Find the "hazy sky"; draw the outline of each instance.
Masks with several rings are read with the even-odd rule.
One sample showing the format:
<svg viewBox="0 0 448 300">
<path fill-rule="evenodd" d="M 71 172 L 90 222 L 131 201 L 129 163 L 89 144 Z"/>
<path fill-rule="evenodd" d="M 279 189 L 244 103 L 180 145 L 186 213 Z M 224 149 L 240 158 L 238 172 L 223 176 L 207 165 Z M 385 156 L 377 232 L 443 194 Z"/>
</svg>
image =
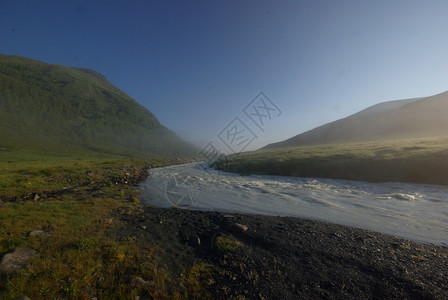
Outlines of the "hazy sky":
<svg viewBox="0 0 448 300">
<path fill-rule="evenodd" d="M 201 147 L 214 140 L 219 145 L 218 135 L 237 116 L 257 137 L 247 149 L 254 148 L 285 139 L 322 124 L 351 114 L 379 102 L 432 95 L 448 90 L 448 1 L 390 1 L 106 1 L 36 1 L 0 0 L 0 53 L 20 55 L 50 63 L 91 68 L 103 74 L 113 83 L 154 113 L 164 125 Z M 258 127 L 242 111 L 261 91 L 281 110 L 273 112 L 271 121 L 266 118 L 262 128 Z"/>
</svg>

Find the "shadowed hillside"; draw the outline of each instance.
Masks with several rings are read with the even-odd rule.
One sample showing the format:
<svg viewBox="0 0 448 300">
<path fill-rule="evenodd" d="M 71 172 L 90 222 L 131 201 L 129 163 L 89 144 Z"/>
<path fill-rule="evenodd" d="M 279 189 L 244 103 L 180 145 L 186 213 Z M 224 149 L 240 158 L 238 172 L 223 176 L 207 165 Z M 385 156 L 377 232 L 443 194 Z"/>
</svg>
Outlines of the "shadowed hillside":
<svg viewBox="0 0 448 300">
<path fill-rule="evenodd" d="M 157 154 L 183 156 L 195 153 L 195 149 L 177 137 L 175 133 L 161 125 L 153 114 L 112 84 L 102 75 L 92 70 L 53 65 L 17 56 L 0 55 L 0 146 L 3 150 L 26 149 L 69 151 L 75 149 L 117 154 Z"/>
<path fill-rule="evenodd" d="M 267 145 L 265 149 L 298 146 L 338 143 L 367 142 L 384 140 L 434 137 L 446 135 L 448 131 L 448 91 L 431 97 L 410 99 L 386 102 L 375 105 L 351 116 L 324 125 L 293 137 L 284 141 Z"/>
</svg>

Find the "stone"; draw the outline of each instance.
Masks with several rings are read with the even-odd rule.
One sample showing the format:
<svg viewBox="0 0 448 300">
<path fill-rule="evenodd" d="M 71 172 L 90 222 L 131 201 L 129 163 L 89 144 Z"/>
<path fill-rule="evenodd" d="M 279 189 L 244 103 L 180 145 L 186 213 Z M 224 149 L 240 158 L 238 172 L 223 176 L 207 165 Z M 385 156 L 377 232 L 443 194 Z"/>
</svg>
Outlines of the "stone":
<svg viewBox="0 0 448 300">
<path fill-rule="evenodd" d="M 41 197 L 37 194 L 36 193 L 33 199 L 35 201 L 39 200 L 40 198 Z"/>
<path fill-rule="evenodd" d="M 137 276 L 133 278 L 132 277 L 131 284 L 132 286 L 142 288 L 146 288 L 154 284 L 154 282 L 152 281 L 148 281 L 143 279 L 142 277 Z"/>
<path fill-rule="evenodd" d="M 34 230 L 30 232 L 29 235 L 30 236 L 38 236 L 43 234 L 45 232 L 41 230 Z"/>
<path fill-rule="evenodd" d="M 28 261 L 38 255 L 36 251 L 32 249 L 26 248 L 16 248 L 13 252 L 8 254 L 4 255 L 0 263 L 0 274 L 9 274 L 18 272 L 25 267 Z"/>
<path fill-rule="evenodd" d="M 235 233 L 240 233 L 244 232 L 248 230 L 248 226 L 242 224 L 236 223 L 234 223 L 228 226 L 228 230 Z"/>
</svg>

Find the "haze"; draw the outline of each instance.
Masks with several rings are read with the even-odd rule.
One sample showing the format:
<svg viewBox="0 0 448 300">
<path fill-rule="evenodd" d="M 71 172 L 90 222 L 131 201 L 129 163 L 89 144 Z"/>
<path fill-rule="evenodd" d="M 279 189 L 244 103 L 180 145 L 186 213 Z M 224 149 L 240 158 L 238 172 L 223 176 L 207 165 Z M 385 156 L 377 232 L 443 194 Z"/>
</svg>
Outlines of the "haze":
<svg viewBox="0 0 448 300">
<path fill-rule="evenodd" d="M 0 5 L 0 53 L 23 56 L 51 63 L 93 69 L 101 73 L 114 84 L 154 113 L 163 124 L 200 147 L 217 138 L 222 129 L 237 115 L 251 127 L 242 110 L 262 91 L 281 109 L 281 115 L 269 121 L 263 129 L 252 127 L 257 137 L 246 150 L 259 148 L 267 144 L 284 140 L 304 131 L 351 114 L 382 101 L 430 96 L 447 90 L 448 64 L 448 19 L 446 15 L 448 3 L 441 1 L 224 1 L 220 2 L 202 1 L 187 2 L 181 1 L 107 1 L 3 1 Z"/>
</svg>

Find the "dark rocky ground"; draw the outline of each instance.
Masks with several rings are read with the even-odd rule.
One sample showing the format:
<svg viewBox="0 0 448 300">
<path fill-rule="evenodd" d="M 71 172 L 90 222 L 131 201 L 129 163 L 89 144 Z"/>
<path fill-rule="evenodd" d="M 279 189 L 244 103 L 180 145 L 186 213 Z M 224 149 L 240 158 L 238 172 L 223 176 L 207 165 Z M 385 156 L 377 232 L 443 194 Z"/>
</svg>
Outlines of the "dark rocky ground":
<svg viewBox="0 0 448 300">
<path fill-rule="evenodd" d="M 116 211 L 117 216 L 125 225 L 110 235 L 120 239 L 135 239 L 145 244 L 156 245 L 160 251 L 161 263 L 173 277 L 184 276 L 185 271 L 194 264 L 204 262 L 213 265 L 213 273 L 207 288 L 212 298 L 226 299 L 231 298 L 267 299 L 317 299 L 321 298 L 346 299 L 448 299 L 448 247 L 423 244 L 352 227 L 296 218 L 233 214 L 185 210 L 177 208 L 165 209 L 147 206 L 133 211 Z M 229 251 L 220 251 L 216 245 L 218 236 L 241 242 L 241 246 Z M 234 224 L 247 225 L 246 231 Z M 173 286 L 174 289 L 182 290 L 182 286 Z"/>
</svg>

